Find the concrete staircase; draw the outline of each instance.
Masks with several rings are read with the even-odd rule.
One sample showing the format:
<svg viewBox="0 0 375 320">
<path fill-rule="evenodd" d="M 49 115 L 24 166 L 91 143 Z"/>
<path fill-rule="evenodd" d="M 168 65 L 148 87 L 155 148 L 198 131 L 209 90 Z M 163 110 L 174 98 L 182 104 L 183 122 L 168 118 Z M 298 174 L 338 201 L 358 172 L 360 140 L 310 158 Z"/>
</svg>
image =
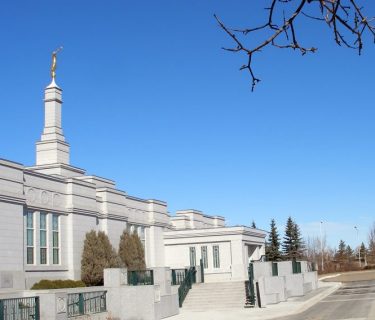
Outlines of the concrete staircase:
<svg viewBox="0 0 375 320">
<path fill-rule="evenodd" d="M 182 310 L 200 311 L 211 310 L 217 310 L 239 308 L 244 308 L 246 300 L 245 281 L 235 282 L 206 283 L 194 284 L 189 292 L 183 304 Z"/>
</svg>

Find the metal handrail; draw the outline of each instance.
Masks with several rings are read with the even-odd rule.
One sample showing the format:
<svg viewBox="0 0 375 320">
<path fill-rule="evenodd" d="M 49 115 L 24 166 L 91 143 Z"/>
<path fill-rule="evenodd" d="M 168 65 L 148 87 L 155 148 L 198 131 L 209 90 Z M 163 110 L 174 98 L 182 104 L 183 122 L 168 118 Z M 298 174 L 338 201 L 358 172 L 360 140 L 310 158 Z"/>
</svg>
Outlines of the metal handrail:
<svg viewBox="0 0 375 320">
<path fill-rule="evenodd" d="M 188 271 L 186 273 L 185 277 L 183 281 L 178 289 L 179 297 L 179 307 L 182 307 L 182 305 L 189 291 L 192 287 L 192 285 L 195 281 L 195 277 L 196 271 L 195 267 L 190 267 Z"/>
</svg>

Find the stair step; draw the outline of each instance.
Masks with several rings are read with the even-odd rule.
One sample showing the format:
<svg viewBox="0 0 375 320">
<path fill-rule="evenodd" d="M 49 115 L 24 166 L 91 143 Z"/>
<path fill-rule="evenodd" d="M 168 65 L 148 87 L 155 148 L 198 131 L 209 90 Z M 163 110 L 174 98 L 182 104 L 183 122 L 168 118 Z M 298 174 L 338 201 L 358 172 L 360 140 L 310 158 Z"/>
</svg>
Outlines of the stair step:
<svg viewBox="0 0 375 320">
<path fill-rule="evenodd" d="M 183 309 L 197 311 L 214 310 L 235 309 L 244 308 L 246 304 L 246 296 L 245 283 L 236 281 L 236 282 L 205 283 L 203 284 L 195 284 L 189 292 L 183 304 Z"/>
</svg>

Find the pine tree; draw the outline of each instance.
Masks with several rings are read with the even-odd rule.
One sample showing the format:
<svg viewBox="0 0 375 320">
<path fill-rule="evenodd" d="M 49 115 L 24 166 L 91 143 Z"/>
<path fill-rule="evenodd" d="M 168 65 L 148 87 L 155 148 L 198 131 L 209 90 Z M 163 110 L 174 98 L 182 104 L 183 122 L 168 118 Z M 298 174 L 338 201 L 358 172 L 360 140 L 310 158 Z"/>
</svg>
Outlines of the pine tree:
<svg viewBox="0 0 375 320">
<path fill-rule="evenodd" d="M 295 229 L 295 225 L 291 217 L 289 217 L 286 224 L 285 233 L 282 246 L 284 255 L 288 258 L 292 258 L 293 256 L 293 241 Z"/>
<path fill-rule="evenodd" d="M 125 230 L 121 236 L 119 246 L 119 256 L 123 264 L 130 270 L 144 270 L 146 269 L 144 253 L 144 249 L 141 241 L 139 237 L 136 233 L 130 234 Z"/>
<path fill-rule="evenodd" d="M 256 228 L 256 225 L 254 220 L 253 219 L 251 226 L 251 228 Z"/>
<path fill-rule="evenodd" d="M 281 258 L 280 247 L 280 240 L 275 221 L 273 218 L 271 221 L 270 228 L 271 226 L 270 231 L 268 239 L 266 246 L 266 255 L 268 260 L 271 261 L 275 261 Z"/>
<path fill-rule="evenodd" d="M 94 286 L 103 284 L 103 270 L 106 268 L 118 267 L 118 261 L 116 253 L 109 240 L 107 235 L 103 232 L 99 232 L 98 234 L 93 230 L 86 234 L 84 245 L 81 262 L 81 278 L 84 283 L 88 286 Z"/>
<path fill-rule="evenodd" d="M 345 255 L 348 262 L 352 261 L 353 259 L 354 252 L 352 248 L 351 249 L 350 245 L 347 245 L 345 251 Z"/>
<path fill-rule="evenodd" d="M 301 258 L 303 256 L 303 252 L 305 247 L 301 235 L 300 229 L 297 223 L 294 222 L 293 233 L 293 237 L 292 241 L 293 245 L 293 257 L 297 258 Z"/>
<path fill-rule="evenodd" d="M 337 252 L 336 253 L 336 259 L 341 262 L 343 262 L 345 258 L 346 254 L 346 245 L 344 241 L 342 240 L 340 240 Z"/>
</svg>

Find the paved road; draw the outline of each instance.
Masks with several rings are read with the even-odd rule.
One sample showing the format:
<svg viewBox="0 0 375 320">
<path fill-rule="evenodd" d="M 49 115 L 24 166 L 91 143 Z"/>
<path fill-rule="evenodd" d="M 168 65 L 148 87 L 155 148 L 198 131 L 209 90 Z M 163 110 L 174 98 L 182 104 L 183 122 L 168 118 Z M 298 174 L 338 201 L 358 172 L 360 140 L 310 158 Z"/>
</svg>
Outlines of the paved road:
<svg viewBox="0 0 375 320">
<path fill-rule="evenodd" d="M 276 320 L 375 320 L 375 280 L 371 280 L 369 281 L 356 281 L 344 283 L 341 288 L 301 314 L 279 318 Z"/>
<path fill-rule="evenodd" d="M 342 273 L 337 276 L 334 275 L 336 274 L 328 275 L 323 275 L 323 277 L 329 277 L 324 280 L 326 282 L 347 282 L 360 281 L 375 280 L 375 270 L 368 270 L 366 271 L 360 271 L 348 272 Z"/>
</svg>

